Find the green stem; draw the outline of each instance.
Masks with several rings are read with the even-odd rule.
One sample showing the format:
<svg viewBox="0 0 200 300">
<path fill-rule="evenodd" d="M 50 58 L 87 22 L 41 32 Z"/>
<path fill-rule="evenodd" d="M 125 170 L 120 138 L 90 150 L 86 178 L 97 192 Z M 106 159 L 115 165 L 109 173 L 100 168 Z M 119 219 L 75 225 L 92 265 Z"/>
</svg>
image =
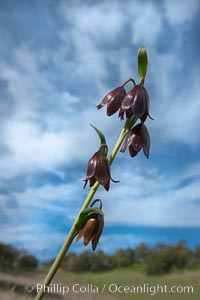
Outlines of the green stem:
<svg viewBox="0 0 200 300">
<path fill-rule="evenodd" d="M 45 278 L 41 288 L 38 293 L 35 299 L 35 300 L 39 300 L 43 298 L 45 286 L 48 286 L 52 280 L 60 265 L 70 246 L 71 245 L 76 234 L 76 225 L 78 221 L 80 213 L 86 208 L 88 207 L 99 186 L 99 182 L 96 182 L 91 189 L 86 198 L 83 205 L 80 210 L 76 218 L 66 239 L 60 251 L 53 264 Z M 135 122 L 136 122 L 136 119 L 132 120 L 128 119 L 125 124 L 120 134 L 112 152 L 109 159 L 110 163 L 111 165 L 127 133 Z"/>
<path fill-rule="evenodd" d="M 43 298 L 45 285 L 46 286 L 48 286 L 52 280 L 59 267 L 71 244 L 72 243 L 75 236 L 76 230 L 76 225 L 78 221 L 80 212 L 88 207 L 90 202 L 97 190 L 99 186 L 99 184 L 100 183 L 96 182 L 88 194 L 81 209 L 76 218 L 66 239 L 61 249 L 54 262 L 45 278 L 41 288 L 38 293 L 35 299 L 35 300 L 39 300 Z"/>
<path fill-rule="evenodd" d="M 121 145 L 126 135 L 131 128 L 133 126 L 137 119 L 133 118 L 135 119 L 127 119 L 127 120 L 123 128 L 122 129 L 122 130 L 114 147 L 109 159 L 110 165 L 111 165 L 118 152 Z"/>
</svg>

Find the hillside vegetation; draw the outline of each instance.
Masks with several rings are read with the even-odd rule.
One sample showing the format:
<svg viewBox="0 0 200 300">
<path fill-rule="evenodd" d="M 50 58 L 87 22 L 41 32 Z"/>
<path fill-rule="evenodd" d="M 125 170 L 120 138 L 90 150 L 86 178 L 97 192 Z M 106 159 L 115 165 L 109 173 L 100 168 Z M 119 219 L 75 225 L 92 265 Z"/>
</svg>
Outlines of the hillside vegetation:
<svg viewBox="0 0 200 300">
<path fill-rule="evenodd" d="M 118 249 L 114 254 L 109 255 L 102 251 L 93 252 L 88 250 L 85 251 L 80 254 L 73 253 L 69 253 L 64 259 L 61 267 L 66 271 L 81 272 L 89 271 L 94 272 L 99 272 L 116 269 L 117 268 L 125 268 L 130 267 L 134 270 L 139 270 L 143 272 L 147 275 L 160 275 L 169 273 L 174 271 L 186 269 L 200 269 L 200 246 L 198 246 L 193 250 L 187 247 L 184 241 L 180 241 L 177 245 L 167 245 L 161 243 L 151 247 L 144 243 L 141 243 L 137 248 Z M 10 270 L 14 271 L 21 270 L 33 270 L 37 268 L 39 264 L 37 258 L 29 253 L 25 250 L 20 250 L 10 245 L 7 245 L 0 243 L 0 270 L 3 271 Z M 48 268 L 52 264 L 53 260 L 43 263 L 43 266 Z"/>
</svg>

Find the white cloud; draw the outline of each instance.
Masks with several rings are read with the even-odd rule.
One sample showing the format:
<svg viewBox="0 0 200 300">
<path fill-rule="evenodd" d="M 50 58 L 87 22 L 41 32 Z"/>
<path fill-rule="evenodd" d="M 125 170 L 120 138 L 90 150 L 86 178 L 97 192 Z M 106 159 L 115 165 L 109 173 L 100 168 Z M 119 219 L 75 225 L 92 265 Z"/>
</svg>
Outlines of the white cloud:
<svg viewBox="0 0 200 300">
<path fill-rule="evenodd" d="M 197 0 L 172 0 L 174 1 L 165 0 L 164 5 L 165 3 L 166 15 L 168 19 L 168 20 L 172 26 L 175 25 L 180 25 L 185 22 L 191 20 L 197 12 L 199 8 L 199 1 Z"/>
<path fill-rule="evenodd" d="M 105 203 L 106 214 L 108 223 L 113 225 L 120 224 L 138 225 L 175 227 L 188 226 L 200 226 L 199 216 L 200 210 L 199 188 L 200 182 L 199 178 L 182 186 L 182 181 L 191 177 L 190 173 L 187 169 L 180 174 L 167 174 L 160 174 L 155 170 L 152 171 L 145 168 L 141 169 L 134 164 L 134 175 L 130 169 L 116 178 L 120 180 L 120 184 L 112 184 L 111 188 L 112 192 L 107 196 L 104 191 L 100 194 L 102 199 L 109 199 Z"/>
<path fill-rule="evenodd" d="M 71 21 L 70 22 L 74 31 L 73 33 L 79 33 L 79 37 L 84 39 L 85 35 L 96 43 L 103 43 L 106 41 L 112 41 L 118 39 L 118 36 L 122 29 L 123 25 L 123 16 L 121 12 L 121 6 L 118 5 L 118 3 L 114 3 L 113 2 L 111 6 L 110 3 L 103 2 L 98 4 L 90 5 L 84 4 L 80 5 L 79 9 L 75 6 L 71 6 L 70 11 L 67 3 L 62 4 L 59 11 L 63 15 L 67 22 Z"/>
<path fill-rule="evenodd" d="M 200 112 L 199 91 L 198 87 L 199 81 L 199 68 L 198 64 L 193 66 L 188 66 L 188 71 L 187 73 L 185 63 L 181 55 L 177 55 L 178 51 L 171 52 L 157 53 L 154 49 L 150 48 L 149 55 L 152 63 L 149 66 L 149 76 L 146 81 L 150 97 L 150 112 L 155 120 L 154 122 L 147 120 L 148 127 L 150 131 L 153 140 L 159 140 L 159 143 L 164 145 L 176 142 L 183 142 L 192 147 L 197 147 L 200 141 L 197 129 L 199 126 Z M 183 81 L 182 74 L 184 74 L 184 79 Z"/>
<path fill-rule="evenodd" d="M 132 24 L 133 22 L 132 28 L 133 32 L 132 33 L 132 40 L 134 44 L 138 45 L 141 43 L 146 45 L 150 44 L 151 45 L 155 43 L 162 29 L 162 17 L 161 13 L 158 9 L 154 3 L 150 2 L 146 3 L 137 2 L 133 4 L 133 9 L 129 10 L 128 14 L 129 13 L 132 19 Z"/>
<path fill-rule="evenodd" d="M 32 50 L 27 47 L 25 49 L 22 47 L 16 48 L 13 51 L 13 56 L 11 62 L 1 62 L 0 65 L 1 69 L 0 78 L 6 81 L 7 85 L 7 91 L 14 103 L 14 111 L 15 115 L 19 116 L 36 117 L 38 110 L 42 108 L 47 99 L 46 100 L 47 95 L 51 95 L 54 90 L 46 76 L 45 72 L 40 70 L 41 64 L 39 58 L 39 54 Z"/>
<path fill-rule="evenodd" d="M 77 213 L 81 204 L 80 196 L 82 193 L 82 186 L 78 180 L 70 183 L 54 185 L 49 184 L 37 187 L 25 187 L 23 191 L 17 192 L 8 192 L 7 195 L 0 195 L 0 201 L 1 211 L 3 218 L 7 223 L 11 234 L 9 238 L 11 243 L 14 236 L 13 234 L 18 230 L 23 235 L 29 233 L 33 240 L 38 236 L 37 235 L 52 229 L 54 231 L 55 226 L 53 226 L 52 222 L 47 222 L 43 215 L 53 215 L 57 214 L 60 216 L 60 220 L 65 223 L 67 229 L 67 223 L 75 218 Z M 4 232 L 7 227 L 5 225 Z"/>
<path fill-rule="evenodd" d="M 116 126 L 120 129 L 123 126 L 119 120 L 112 121 L 112 118 L 105 118 L 104 112 L 99 113 L 95 107 L 82 112 L 76 117 L 71 116 L 66 120 L 57 116 L 52 117 L 46 122 L 48 126 L 47 128 L 43 128 L 39 122 L 26 119 L 13 119 L 4 125 L 4 131 L 2 135 L 4 143 L 4 147 L 8 150 L 2 154 L 2 159 L 0 162 L 0 166 L 2 171 L 0 177 L 6 179 L 10 179 L 21 174 L 33 173 L 39 171 L 47 171 L 59 174 L 59 169 L 64 163 L 66 166 L 73 166 L 74 163 L 85 163 L 85 167 L 88 160 L 99 147 L 99 139 L 94 130 L 90 127 L 89 122 L 100 128 L 100 130 L 107 132 L 111 138 L 108 140 L 109 150 L 111 152 L 111 147 L 117 139 Z M 47 113 L 47 119 L 49 116 Z"/>
<path fill-rule="evenodd" d="M 81 187 L 78 189 L 77 184 L 78 186 L 78 181 L 76 182 L 77 181 L 66 184 L 52 185 L 50 185 L 50 184 L 35 188 L 28 188 L 26 189 L 22 192 L 18 192 L 12 193 L 12 195 L 15 199 L 16 203 L 20 206 L 24 207 L 26 206 L 30 208 L 30 207 L 34 209 L 37 208 L 42 208 L 48 210 L 57 210 L 61 212 L 62 212 L 62 208 L 63 204 L 67 207 L 71 202 L 76 203 L 77 200 L 75 199 L 77 195 L 77 190 L 80 190 L 81 190 Z"/>
<path fill-rule="evenodd" d="M 199 144 L 200 140 L 197 130 L 199 126 L 200 112 L 200 107 L 198 87 L 199 83 L 199 76 L 197 72 L 195 72 L 193 81 L 191 84 L 187 85 L 179 90 L 170 89 L 170 84 L 166 84 L 163 89 L 160 89 L 160 103 L 158 102 L 156 107 L 154 102 L 156 112 L 155 115 L 156 122 L 152 125 L 152 130 L 157 130 L 157 133 L 160 139 L 164 139 L 168 143 L 171 141 L 180 141 L 185 143 L 189 145 L 194 145 L 195 146 Z M 168 93 L 166 90 L 168 87 Z"/>
<path fill-rule="evenodd" d="M 197 162 L 192 163 L 186 167 L 185 172 L 182 174 L 183 178 L 190 179 L 195 177 L 199 177 L 200 175 L 200 162 L 196 161 Z"/>
<path fill-rule="evenodd" d="M 41 170 L 47 170 L 51 171 L 55 167 L 68 160 L 67 156 L 67 152 L 70 151 L 70 140 L 72 133 L 69 132 L 68 135 L 64 131 L 58 132 L 45 132 L 40 129 L 36 123 L 29 122 L 27 121 L 13 120 L 8 122 L 4 132 L 4 144 L 7 148 L 8 152 L 4 154 L 4 159 L 0 161 L 1 168 L 4 172 L 0 175 L 4 178 L 11 178 L 17 175 Z"/>
<path fill-rule="evenodd" d="M 39 62 L 39 57 L 38 53 L 37 53 L 32 50 L 31 51 L 31 46 L 25 45 L 20 45 L 20 47 L 14 49 L 13 54 L 13 59 L 18 67 L 26 73 L 28 72 L 33 73 L 38 69 L 40 61 Z"/>
<path fill-rule="evenodd" d="M 117 41 L 123 26 L 123 17 L 117 5 L 113 5 L 111 6 L 104 3 L 90 6 L 83 4 L 77 10 L 77 6 L 71 6 L 69 11 L 68 4 L 64 3 L 59 10 L 60 13 L 64 18 L 66 22 L 66 29 L 64 29 L 59 32 L 60 44 L 54 56 L 54 61 L 58 63 L 59 61 L 66 69 L 70 70 L 70 76 L 74 82 L 74 80 L 80 80 L 83 82 L 90 82 L 91 85 L 96 85 L 99 90 L 101 90 L 103 86 L 103 82 L 108 75 L 108 71 L 107 64 L 109 60 L 112 60 L 113 55 L 107 51 L 105 45 L 112 45 L 112 43 Z M 73 62 L 70 58 L 73 52 Z M 108 52 L 108 56 L 104 54 Z"/>
</svg>

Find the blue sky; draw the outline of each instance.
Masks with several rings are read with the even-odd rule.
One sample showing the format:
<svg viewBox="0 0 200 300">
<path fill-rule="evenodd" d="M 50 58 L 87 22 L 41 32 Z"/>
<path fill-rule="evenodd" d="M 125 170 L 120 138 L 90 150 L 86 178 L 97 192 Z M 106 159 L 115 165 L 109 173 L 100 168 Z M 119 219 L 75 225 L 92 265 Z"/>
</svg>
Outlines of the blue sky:
<svg viewBox="0 0 200 300">
<path fill-rule="evenodd" d="M 97 111 L 96 106 L 108 91 L 118 86 L 129 77 L 133 77 L 138 82 L 137 67 L 137 50 L 140 45 L 147 45 L 149 60 L 149 67 L 145 85 L 150 97 L 150 113 L 156 120 L 147 122 L 151 137 L 151 151 L 149 161 L 145 158 L 142 152 L 132 160 L 127 153 L 119 154 L 112 167 L 112 177 L 121 181 L 117 184 L 111 183 L 110 193 L 100 188 L 96 196 L 104 201 L 105 229 L 98 248 L 110 252 L 120 247 L 135 246 L 142 241 L 149 243 L 163 242 L 174 243 L 184 237 L 190 246 L 199 245 L 200 217 L 200 158 L 199 154 L 200 138 L 199 132 L 200 124 L 200 66 L 199 59 L 200 47 L 199 0 L 127 1 L 6 1 L 0 0 L 0 92 L 0 126 L 1 130 L 0 149 L 0 207 L 1 241 L 25 248 L 43 260 L 56 255 L 89 189 L 82 190 L 88 160 L 97 149 L 99 141 L 94 131 L 88 124 L 92 123 L 105 133 L 110 152 L 114 144 L 123 124 L 116 116 L 106 117 L 105 109 Z M 72 245 L 71 251 L 83 251 L 82 242 Z"/>
</svg>

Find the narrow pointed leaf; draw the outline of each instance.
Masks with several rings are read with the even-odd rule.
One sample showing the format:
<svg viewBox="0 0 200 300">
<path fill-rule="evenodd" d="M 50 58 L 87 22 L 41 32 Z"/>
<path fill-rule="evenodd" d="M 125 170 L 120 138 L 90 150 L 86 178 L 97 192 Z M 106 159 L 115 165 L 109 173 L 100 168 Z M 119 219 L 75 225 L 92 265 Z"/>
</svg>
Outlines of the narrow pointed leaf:
<svg viewBox="0 0 200 300">
<path fill-rule="evenodd" d="M 104 134 L 97 128 L 92 124 L 90 124 L 94 129 L 97 133 L 100 139 L 100 145 L 107 145 L 106 142 L 106 140 Z M 104 156 L 107 156 L 107 147 L 102 147 L 102 152 Z"/>
<path fill-rule="evenodd" d="M 106 144 L 106 141 L 105 137 L 101 131 L 92 124 L 89 125 L 94 128 L 98 135 L 100 139 L 101 144 Z"/>
<path fill-rule="evenodd" d="M 146 48 L 145 46 L 141 46 L 138 50 L 138 72 L 140 76 L 144 78 L 146 75 L 148 64 L 148 58 Z"/>
</svg>

